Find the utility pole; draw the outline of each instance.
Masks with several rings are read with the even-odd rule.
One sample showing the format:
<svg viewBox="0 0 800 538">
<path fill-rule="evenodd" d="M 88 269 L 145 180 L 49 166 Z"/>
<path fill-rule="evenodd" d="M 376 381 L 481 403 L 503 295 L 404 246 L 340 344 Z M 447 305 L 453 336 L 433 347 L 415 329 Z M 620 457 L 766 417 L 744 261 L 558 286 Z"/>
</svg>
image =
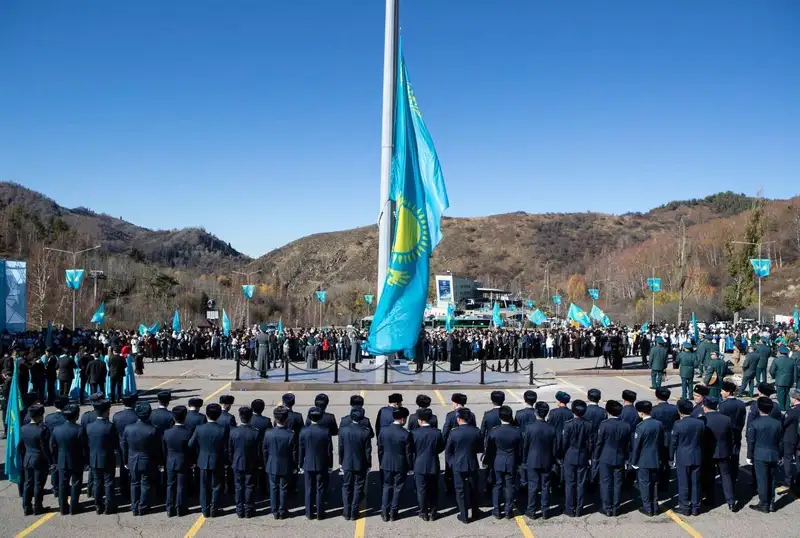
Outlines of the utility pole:
<svg viewBox="0 0 800 538">
<path fill-rule="evenodd" d="M 43 249 L 71 255 L 73 260 L 72 269 L 76 269 L 77 262 L 76 260 L 78 255 L 84 253 L 100 248 L 100 244 L 96 246 L 78 251 L 70 251 L 46 247 Z M 77 290 L 73 288 L 72 291 L 72 330 L 74 331 L 76 327 L 76 294 Z"/>
<path fill-rule="evenodd" d="M 107 276 L 105 275 L 104 271 L 100 270 L 89 270 L 88 275 L 93 281 L 93 297 L 94 303 L 97 303 L 97 280 L 106 280 Z"/>
<path fill-rule="evenodd" d="M 758 250 L 758 258 L 761 259 L 762 248 L 764 244 L 775 243 L 775 241 L 759 242 L 757 243 L 753 242 L 735 241 L 731 241 L 732 244 L 739 244 L 752 245 L 757 246 Z M 758 279 L 758 320 L 759 326 L 762 321 L 762 317 L 761 298 L 762 295 L 761 290 L 761 282 L 762 278 L 759 274 Z"/>
</svg>

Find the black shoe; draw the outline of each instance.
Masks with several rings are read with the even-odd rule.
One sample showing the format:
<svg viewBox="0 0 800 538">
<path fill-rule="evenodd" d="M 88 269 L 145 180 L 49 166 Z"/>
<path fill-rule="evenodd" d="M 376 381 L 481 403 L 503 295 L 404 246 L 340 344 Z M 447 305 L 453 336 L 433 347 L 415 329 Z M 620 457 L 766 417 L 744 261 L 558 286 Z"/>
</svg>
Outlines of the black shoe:
<svg viewBox="0 0 800 538">
<path fill-rule="evenodd" d="M 343 513 L 343 517 L 346 521 L 350 521 L 351 520 L 351 516 L 350 515 L 345 513 L 344 515 Z"/>
<path fill-rule="evenodd" d="M 515 519 L 514 518 L 513 512 L 505 515 L 506 519 L 511 520 Z"/>
<path fill-rule="evenodd" d="M 243 513 L 237 513 L 237 515 L 239 519 L 243 519 L 245 518 L 245 514 Z"/>
<path fill-rule="evenodd" d="M 526 512 L 524 516 L 531 520 L 536 520 L 539 516 L 535 513 Z"/>
<path fill-rule="evenodd" d="M 645 508 L 641 507 L 643 508 L 639 508 L 638 510 L 640 513 L 649 517 L 653 517 L 654 514 L 648 511 Z"/>
<path fill-rule="evenodd" d="M 319 513 L 318 513 L 316 518 L 317 518 L 318 521 L 321 521 L 325 519 L 326 518 L 326 514 L 323 512 Z"/>
<path fill-rule="evenodd" d="M 769 513 L 769 509 L 763 507 L 758 504 L 752 504 L 748 507 L 753 510 L 764 513 Z"/>
<path fill-rule="evenodd" d="M 388 514 L 382 513 L 381 514 L 381 518 L 384 522 L 388 522 L 389 521 L 389 517 Z"/>
<path fill-rule="evenodd" d="M 421 513 L 417 516 L 424 521 L 429 521 L 429 517 L 427 514 L 423 514 Z"/>
<path fill-rule="evenodd" d="M 389 521 L 391 521 L 393 522 L 398 520 L 399 518 L 398 514 L 396 513 L 391 513 L 389 516 Z"/>
<path fill-rule="evenodd" d="M 686 509 L 681 508 L 677 508 L 673 510 L 674 512 L 685 517 L 689 517 L 692 515 L 690 511 Z"/>
<path fill-rule="evenodd" d="M 429 520 L 432 521 L 436 521 L 438 518 L 438 512 L 434 510 L 435 511 L 431 511 L 429 515 Z"/>
<path fill-rule="evenodd" d="M 603 510 L 602 514 L 603 513 L 606 517 L 613 517 L 613 512 L 610 510 Z"/>
<path fill-rule="evenodd" d="M 492 514 L 494 518 L 499 520 L 503 519 L 504 516 L 503 515 L 499 513 L 494 513 L 493 511 L 493 514 Z"/>
<path fill-rule="evenodd" d="M 33 515 L 42 515 L 49 512 L 50 508 L 45 506 L 41 506 L 43 507 L 34 507 L 33 511 Z"/>
<path fill-rule="evenodd" d="M 457 515 L 457 520 L 465 524 L 467 524 L 470 522 L 466 519 L 464 519 L 461 514 Z"/>
<path fill-rule="evenodd" d="M 24 514 L 25 516 L 29 516 L 34 515 L 34 512 L 32 508 L 27 508 L 29 509 L 24 509 Z"/>
<path fill-rule="evenodd" d="M 542 519 L 545 520 L 549 519 L 549 514 L 547 510 L 542 510 L 541 515 Z"/>
<path fill-rule="evenodd" d="M 98 507 L 96 508 L 96 512 L 98 515 L 102 515 L 104 513 L 105 509 L 102 507 Z"/>
<path fill-rule="evenodd" d="M 735 503 L 729 503 L 728 505 L 729 511 L 734 513 L 737 512 L 737 507 Z"/>
<path fill-rule="evenodd" d="M 563 514 L 569 517 L 576 517 L 575 512 L 564 510 Z"/>
</svg>

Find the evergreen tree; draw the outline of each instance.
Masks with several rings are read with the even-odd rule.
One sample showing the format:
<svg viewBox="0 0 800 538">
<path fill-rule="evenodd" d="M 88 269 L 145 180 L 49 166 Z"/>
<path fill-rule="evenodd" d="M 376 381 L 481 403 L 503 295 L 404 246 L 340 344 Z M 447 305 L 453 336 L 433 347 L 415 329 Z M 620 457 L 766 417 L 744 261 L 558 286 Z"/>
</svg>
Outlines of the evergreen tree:
<svg viewBox="0 0 800 538">
<path fill-rule="evenodd" d="M 755 202 L 747 224 L 743 241 L 746 244 L 735 244 L 728 242 L 725 247 L 728 264 L 728 272 L 731 278 L 731 283 L 725 288 L 725 305 L 732 312 L 739 312 L 755 301 L 755 278 L 750 259 L 759 257 L 759 245 L 763 239 L 764 226 L 763 200 L 759 199 Z"/>
</svg>

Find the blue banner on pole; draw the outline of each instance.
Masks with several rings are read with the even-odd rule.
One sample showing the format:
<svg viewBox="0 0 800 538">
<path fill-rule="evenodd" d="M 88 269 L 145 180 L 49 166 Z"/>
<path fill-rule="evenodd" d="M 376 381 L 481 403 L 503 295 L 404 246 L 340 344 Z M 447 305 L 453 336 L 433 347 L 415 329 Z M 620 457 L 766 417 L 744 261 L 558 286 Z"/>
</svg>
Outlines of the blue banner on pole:
<svg viewBox="0 0 800 538">
<path fill-rule="evenodd" d="M 753 268 L 755 275 L 761 278 L 769 276 L 771 268 L 771 259 L 750 259 L 750 262 Z"/>
<path fill-rule="evenodd" d="M 598 289 L 589 289 L 588 292 L 590 296 L 593 300 L 598 300 L 600 295 L 600 290 Z"/>
<path fill-rule="evenodd" d="M 222 327 L 224 336 L 230 336 L 231 322 L 225 310 L 223 309 L 222 323 Z"/>
<path fill-rule="evenodd" d="M 654 293 L 661 291 L 661 278 L 647 278 L 647 286 L 650 291 Z"/>
<path fill-rule="evenodd" d="M 562 301 L 562 300 L 561 296 L 557 295 L 553 295 L 555 296 L 552 296 L 553 303 L 556 305 L 561 305 Z"/>
<path fill-rule="evenodd" d="M 242 285 L 242 291 L 244 298 L 249 300 L 253 298 L 255 289 L 255 285 L 249 284 L 244 284 L 246 285 Z"/>
<path fill-rule="evenodd" d="M 321 290 L 320 291 L 316 291 L 316 297 L 320 303 L 326 303 L 327 291 Z"/>
<path fill-rule="evenodd" d="M 500 313 L 499 303 L 495 302 L 493 307 L 492 316 L 493 322 L 495 326 L 499 328 L 503 327 L 504 323 L 503 319 Z"/>
<path fill-rule="evenodd" d="M 374 296 L 370 294 L 366 295 L 364 295 L 364 299 L 365 301 L 368 305 L 372 305 L 373 304 Z"/>
<path fill-rule="evenodd" d="M 66 284 L 69 289 L 78 290 L 82 282 L 84 274 L 84 269 L 67 269 L 65 272 L 66 280 Z"/>
<path fill-rule="evenodd" d="M 105 305 L 103 301 L 96 311 L 91 319 L 91 323 L 99 325 L 103 325 L 105 318 Z"/>
<path fill-rule="evenodd" d="M 538 326 L 542 324 L 543 322 L 547 320 L 546 316 L 540 309 L 536 309 L 529 314 L 528 319 L 533 323 Z"/>
<path fill-rule="evenodd" d="M 172 328 L 174 332 L 179 333 L 181 332 L 181 325 L 179 312 L 180 311 L 176 310 L 173 315 Z"/>
<path fill-rule="evenodd" d="M 532 306 L 535 306 L 535 301 L 531 300 L 526 300 L 525 303 L 526 307 L 530 309 L 534 307 Z"/>
<path fill-rule="evenodd" d="M 587 314 L 573 303 L 569 307 L 568 315 L 568 319 L 575 324 L 587 328 L 591 326 L 591 322 Z"/>
</svg>

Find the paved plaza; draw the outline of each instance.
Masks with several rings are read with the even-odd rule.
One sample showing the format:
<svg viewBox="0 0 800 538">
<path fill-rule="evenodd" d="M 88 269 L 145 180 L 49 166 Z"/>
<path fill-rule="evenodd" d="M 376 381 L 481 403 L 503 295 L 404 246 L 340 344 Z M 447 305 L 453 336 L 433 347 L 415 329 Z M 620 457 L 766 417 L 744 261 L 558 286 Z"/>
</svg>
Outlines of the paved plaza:
<svg viewBox="0 0 800 538">
<path fill-rule="evenodd" d="M 169 519 L 158 504 L 150 516 L 134 517 L 121 506 L 120 513 L 113 516 L 96 516 L 90 499 L 81 498 L 85 513 L 70 518 L 52 512 L 43 516 L 23 516 L 15 484 L 0 482 L 0 514 L 3 536 L 57 536 L 64 538 L 93 536 L 136 537 L 183 537 L 308 535 L 321 532 L 330 537 L 434 536 L 439 538 L 460 537 L 578 537 L 639 538 L 643 536 L 678 537 L 746 536 L 750 535 L 795 536 L 800 505 L 790 493 L 779 495 L 778 512 L 767 515 L 754 512 L 746 507 L 732 515 L 723 505 L 692 519 L 680 517 L 668 510 L 675 500 L 675 484 L 670 485 L 673 497 L 665 501 L 662 514 L 651 519 L 639 514 L 635 488 L 626 492 L 622 516 L 607 519 L 591 504 L 578 519 L 558 515 L 545 522 L 518 517 L 515 521 L 499 521 L 489 516 L 468 525 L 457 522 L 454 498 L 444 497 L 440 504 L 440 520 L 427 523 L 418 519 L 412 479 L 406 482 L 400 521 L 385 523 L 379 518 L 380 490 L 376 471 L 370 474 L 364 518 L 354 522 L 342 520 L 338 471 L 333 472 L 328 497 L 329 518 L 323 522 L 309 521 L 303 516 L 302 493 L 292 499 L 290 519 L 277 521 L 268 515 L 268 504 L 260 497 L 255 519 L 239 520 L 229 502 L 224 517 L 206 520 L 200 514 L 195 499 L 189 516 Z M 331 400 L 328 410 L 339 418 L 349 410 L 349 396 L 355 393 L 365 396 L 367 416 L 374 422 L 380 407 L 386 404 L 388 393 L 397 391 L 404 395 L 406 406 L 413 410 L 415 396 L 421 392 L 431 395 L 433 412 L 442 420 L 450 407 L 450 394 L 457 391 L 468 395 L 468 405 L 479 418 L 490 406 L 489 391 L 505 389 L 508 404 L 516 410 L 522 407 L 522 395 L 526 388 L 527 374 L 496 374 L 486 387 L 462 389 L 458 384 L 427 388 L 429 373 L 423 374 L 426 379 L 373 388 L 382 381 L 374 372 L 357 375 L 351 381 L 362 384 L 364 388 L 341 390 L 321 382 Z M 138 378 L 141 397 L 155 406 L 155 392 L 167 387 L 173 391 L 173 404 L 186 404 L 189 397 L 203 397 L 207 403 L 227 392 L 236 396 L 236 407 L 257 398 L 265 399 L 269 415 L 285 390 L 285 384 L 275 379 L 258 390 L 232 391 L 236 363 L 223 359 L 146 364 L 145 375 Z M 594 359 L 560 359 L 550 360 L 536 359 L 535 369 L 544 373 L 537 389 L 539 399 L 554 404 L 556 391 L 563 390 L 584 399 L 589 388 L 600 388 L 604 398 L 619 398 L 623 389 L 633 389 L 642 398 L 652 399 L 648 376 L 638 372 L 593 372 Z M 754 495 L 750 467 L 744 467 L 737 490 L 740 503 L 749 504 Z M 305 415 L 318 391 L 294 390 L 297 397 L 296 410 Z M 677 374 L 670 372 L 665 384 L 673 389 L 674 400 L 679 394 Z M 482 498 L 483 510 L 489 510 L 490 499 Z M 556 494 L 555 501 L 559 507 L 563 506 L 562 495 Z M 44 504 L 55 507 L 52 496 L 48 495 Z M 594 502 L 593 493 L 586 498 Z M 745 465 L 743 449 L 741 465 Z"/>
</svg>

